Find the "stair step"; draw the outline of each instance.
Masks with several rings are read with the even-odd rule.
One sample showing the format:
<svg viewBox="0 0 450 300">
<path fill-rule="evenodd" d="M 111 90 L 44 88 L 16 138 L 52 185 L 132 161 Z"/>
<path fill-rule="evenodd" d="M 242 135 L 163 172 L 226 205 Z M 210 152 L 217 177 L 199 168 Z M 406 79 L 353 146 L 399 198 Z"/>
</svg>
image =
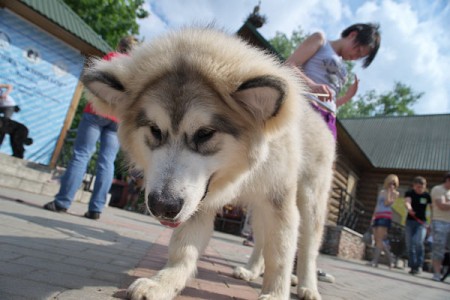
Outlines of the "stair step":
<svg viewBox="0 0 450 300">
<path fill-rule="evenodd" d="M 42 195 L 49 196 L 53 196 L 57 194 L 60 187 L 59 179 L 65 170 L 62 168 L 58 168 L 53 170 L 48 166 L 38 164 L 0 153 L 0 187 L 6 187 Z M 79 189 L 74 197 L 74 201 L 85 203 L 89 202 L 91 196 L 91 192 Z"/>
</svg>

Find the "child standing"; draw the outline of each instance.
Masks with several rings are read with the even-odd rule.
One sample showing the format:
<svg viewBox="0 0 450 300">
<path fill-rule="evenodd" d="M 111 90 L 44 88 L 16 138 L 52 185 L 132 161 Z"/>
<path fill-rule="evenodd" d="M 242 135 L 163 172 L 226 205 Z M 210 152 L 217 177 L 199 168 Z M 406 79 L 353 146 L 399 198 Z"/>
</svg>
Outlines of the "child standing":
<svg viewBox="0 0 450 300">
<path fill-rule="evenodd" d="M 313 108 L 321 114 L 335 138 L 337 137 L 336 126 L 336 109 L 350 100 L 356 94 L 358 87 L 358 80 L 357 76 L 344 95 L 339 96 L 340 93 L 347 80 L 347 70 L 344 61 L 351 61 L 363 59 L 363 68 L 368 67 L 376 56 L 380 45 L 381 38 L 378 25 L 370 23 L 357 23 L 343 30 L 339 39 L 331 41 L 328 40 L 322 32 L 316 32 L 304 40 L 287 60 L 286 63 L 294 67 L 299 75 L 314 94 L 321 94 L 324 96 L 307 95 Z"/>
</svg>

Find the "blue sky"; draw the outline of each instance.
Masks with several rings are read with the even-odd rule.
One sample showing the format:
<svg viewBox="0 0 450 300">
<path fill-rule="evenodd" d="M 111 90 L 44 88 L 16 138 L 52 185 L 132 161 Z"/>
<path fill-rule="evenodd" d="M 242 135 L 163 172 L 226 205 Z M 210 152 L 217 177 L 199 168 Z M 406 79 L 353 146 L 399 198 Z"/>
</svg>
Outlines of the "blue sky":
<svg viewBox="0 0 450 300">
<path fill-rule="evenodd" d="M 332 40 L 338 38 L 342 29 L 356 22 L 376 22 L 380 24 L 382 35 L 382 41 L 379 53 L 371 66 L 363 70 L 358 65 L 354 70 L 360 79 L 359 95 L 370 89 L 381 93 L 392 90 L 396 81 L 401 82 L 411 87 L 416 93 L 423 92 L 423 96 L 413 108 L 417 114 L 431 114 L 450 113 L 450 35 L 448 31 L 450 27 L 450 0 L 375 0 L 371 1 L 349 0 L 262 0 L 260 13 L 266 16 L 268 21 L 259 31 L 268 40 L 278 31 L 290 36 L 292 32 L 300 27 L 306 34 L 321 30 Z M 147 41 L 169 30 L 192 24 L 206 24 L 213 21 L 219 27 L 230 33 L 236 32 L 242 25 L 248 15 L 259 0 L 147 0 L 145 8 L 152 14 L 149 18 L 139 21 L 141 35 Z"/>
</svg>

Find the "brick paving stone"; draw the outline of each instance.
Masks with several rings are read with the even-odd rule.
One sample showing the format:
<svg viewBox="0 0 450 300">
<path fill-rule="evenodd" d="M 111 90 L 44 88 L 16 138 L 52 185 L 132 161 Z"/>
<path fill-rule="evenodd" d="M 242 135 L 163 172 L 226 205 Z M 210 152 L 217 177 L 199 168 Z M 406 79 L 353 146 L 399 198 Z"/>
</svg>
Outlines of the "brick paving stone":
<svg viewBox="0 0 450 300">
<path fill-rule="evenodd" d="M 51 299 L 50 297 L 56 293 L 57 289 L 62 287 L 52 287 L 45 283 L 36 282 L 34 281 L 18 277 L 0 275 L 0 299 L 9 299 L 13 300 L 17 298 L 25 297 L 27 299 Z M 8 298 L 3 295 L 10 295 Z"/>
</svg>

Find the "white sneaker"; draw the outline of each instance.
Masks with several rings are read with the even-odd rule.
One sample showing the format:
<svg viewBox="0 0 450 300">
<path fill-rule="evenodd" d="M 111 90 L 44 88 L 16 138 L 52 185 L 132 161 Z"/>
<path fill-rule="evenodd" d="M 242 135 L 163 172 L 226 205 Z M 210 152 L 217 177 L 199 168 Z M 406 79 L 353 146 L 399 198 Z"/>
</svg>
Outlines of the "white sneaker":
<svg viewBox="0 0 450 300">
<path fill-rule="evenodd" d="M 432 279 L 434 281 L 441 281 L 441 277 L 439 273 L 434 273 Z"/>
<path fill-rule="evenodd" d="M 330 283 L 334 283 L 335 281 L 335 277 L 330 274 L 327 273 L 319 269 L 317 271 L 318 280 L 321 281 Z"/>
</svg>

